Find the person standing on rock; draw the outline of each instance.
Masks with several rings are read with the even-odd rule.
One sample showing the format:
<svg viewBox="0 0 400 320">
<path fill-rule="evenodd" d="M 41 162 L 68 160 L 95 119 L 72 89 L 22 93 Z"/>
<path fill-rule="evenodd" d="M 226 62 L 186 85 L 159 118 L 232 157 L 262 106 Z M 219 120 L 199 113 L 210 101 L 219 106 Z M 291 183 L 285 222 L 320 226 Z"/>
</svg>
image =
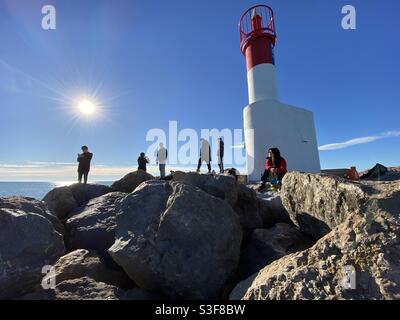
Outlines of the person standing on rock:
<svg viewBox="0 0 400 320">
<path fill-rule="evenodd" d="M 159 143 L 159 148 L 157 152 L 157 162 L 155 162 L 159 165 L 160 177 L 161 179 L 165 178 L 165 170 L 168 153 L 167 149 L 164 147 L 163 143 Z"/>
<path fill-rule="evenodd" d="M 223 161 L 224 153 L 224 143 L 222 139 L 222 137 L 218 138 L 218 148 L 217 152 L 218 164 L 220 171 L 221 175 L 223 173 L 224 169 Z"/>
<path fill-rule="evenodd" d="M 146 172 L 147 170 L 147 164 L 149 163 L 149 159 L 144 155 L 146 154 L 142 152 L 139 157 L 137 161 L 138 161 L 138 170 L 142 170 Z"/>
<path fill-rule="evenodd" d="M 261 179 L 262 182 L 260 188 L 259 186 L 259 191 L 262 191 L 264 189 L 267 182 L 271 182 L 274 185 L 279 185 L 281 182 L 284 176 L 287 172 L 287 166 L 286 161 L 280 154 L 280 150 L 277 148 L 270 148 L 268 151 L 268 155 L 266 161 L 266 167 L 263 175 Z"/>
<path fill-rule="evenodd" d="M 211 148 L 209 142 L 202 138 L 201 140 L 200 138 L 201 147 L 200 152 L 200 156 L 196 172 L 199 173 L 200 171 L 201 166 L 203 162 L 206 162 L 208 168 L 208 172 L 210 175 L 211 171 L 211 163 L 210 165 L 211 159 Z"/>
<path fill-rule="evenodd" d="M 88 177 L 90 170 L 91 161 L 93 157 L 93 154 L 89 152 L 89 150 L 87 146 L 82 146 L 81 151 L 82 149 L 82 153 L 78 155 L 77 162 L 79 163 L 78 168 L 78 182 L 82 184 L 82 178 L 84 178 L 84 184 L 87 184 L 88 178 Z"/>
</svg>

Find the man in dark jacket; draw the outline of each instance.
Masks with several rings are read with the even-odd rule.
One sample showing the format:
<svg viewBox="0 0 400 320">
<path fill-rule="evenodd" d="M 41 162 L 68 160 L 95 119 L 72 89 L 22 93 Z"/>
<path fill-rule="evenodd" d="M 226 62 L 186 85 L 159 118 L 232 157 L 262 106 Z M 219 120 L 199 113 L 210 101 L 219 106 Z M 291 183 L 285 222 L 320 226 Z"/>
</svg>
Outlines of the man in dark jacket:
<svg viewBox="0 0 400 320">
<path fill-rule="evenodd" d="M 88 177 L 90 170 L 91 161 L 93 157 L 93 154 L 89 152 L 88 146 L 84 146 L 80 149 L 82 149 L 82 153 L 78 155 L 77 162 L 79 163 L 78 170 L 78 179 L 79 183 L 82 183 L 82 176 L 84 179 L 84 184 L 87 184 L 88 178 Z"/>
<path fill-rule="evenodd" d="M 144 155 L 146 154 L 142 152 L 139 157 L 137 161 L 138 161 L 138 170 L 148 171 L 147 170 L 147 164 L 149 163 L 149 159 Z"/>
<path fill-rule="evenodd" d="M 220 171 L 221 175 L 224 171 L 223 159 L 224 155 L 224 143 L 222 139 L 222 137 L 221 136 L 218 140 L 218 151 L 217 149 L 218 164 Z"/>
</svg>

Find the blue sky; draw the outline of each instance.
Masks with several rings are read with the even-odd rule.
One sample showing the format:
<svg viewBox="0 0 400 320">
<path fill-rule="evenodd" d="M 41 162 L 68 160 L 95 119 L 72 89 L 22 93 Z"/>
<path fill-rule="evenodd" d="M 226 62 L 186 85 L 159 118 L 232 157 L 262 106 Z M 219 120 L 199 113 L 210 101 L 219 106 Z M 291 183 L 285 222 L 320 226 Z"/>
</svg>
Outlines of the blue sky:
<svg viewBox="0 0 400 320">
<path fill-rule="evenodd" d="M 76 155 L 81 145 L 88 144 L 95 154 L 94 164 L 101 169 L 97 173 L 99 178 L 114 178 L 135 167 L 138 154 L 147 149 L 146 134 L 152 128 L 167 129 L 169 120 L 178 120 L 178 129 L 192 128 L 198 131 L 203 128 L 242 128 L 242 111 L 248 100 L 245 62 L 239 48 L 238 21 L 241 13 L 258 2 L 243 0 L 209 1 L 61 0 L 1 0 L 0 8 L 0 180 L 53 180 L 68 179 L 74 176 Z M 278 42 L 275 51 L 280 101 L 309 109 L 314 112 L 319 146 L 354 141 L 320 151 L 322 168 L 357 166 L 361 170 L 378 162 L 389 166 L 400 165 L 400 89 L 400 44 L 398 40 L 400 1 L 369 1 L 271 0 L 267 2 L 275 11 Z M 75 115 L 76 101 L 93 95 L 102 108 L 100 116 L 88 119 Z M 41 7 L 52 3 L 57 11 L 57 30 L 44 31 L 41 27 Z M 357 13 L 357 30 L 341 29 L 341 8 L 348 3 L 356 7 Z"/>
</svg>

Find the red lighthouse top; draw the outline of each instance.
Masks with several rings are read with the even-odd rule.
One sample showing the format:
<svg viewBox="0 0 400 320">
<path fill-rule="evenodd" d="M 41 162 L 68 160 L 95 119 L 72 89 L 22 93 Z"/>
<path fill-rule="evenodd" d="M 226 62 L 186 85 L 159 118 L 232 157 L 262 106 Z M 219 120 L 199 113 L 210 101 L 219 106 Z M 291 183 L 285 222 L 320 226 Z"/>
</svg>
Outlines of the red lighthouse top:
<svg viewBox="0 0 400 320">
<path fill-rule="evenodd" d="M 256 5 L 245 12 L 241 17 L 239 22 L 240 42 L 241 50 L 246 57 L 247 65 L 248 69 L 250 69 L 254 66 L 261 63 L 270 63 L 274 64 L 273 54 L 272 50 L 276 42 L 276 34 L 274 16 L 273 10 L 269 6 L 263 5 Z"/>
</svg>

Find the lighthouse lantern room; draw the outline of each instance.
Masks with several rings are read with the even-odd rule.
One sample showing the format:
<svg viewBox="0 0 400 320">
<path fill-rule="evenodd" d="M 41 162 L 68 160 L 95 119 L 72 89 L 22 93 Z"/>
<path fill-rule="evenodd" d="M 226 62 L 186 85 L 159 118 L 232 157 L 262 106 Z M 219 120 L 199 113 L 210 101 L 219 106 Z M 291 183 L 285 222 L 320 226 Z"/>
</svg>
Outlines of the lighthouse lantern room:
<svg viewBox="0 0 400 320">
<path fill-rule="evenodd" d="M 239 21 L 240 43 L 240 48 L 246 59 L 249 103 L 243 110 L 245 137 L 245 144 L 247 160 L 247 171 L 250 181 L 260 180 L 265 167 L 265 161 L 268 148 L 275 147 L 279 148 L 283 157 L 287 160 L 288 169 L 313 173 L 320 172 L 320 165 L 313 114 L 311 111 L 281 103 L 278 98 L 274 52 L 276 37 L 275 20 L 273 10 L 265 5 L 258 5 L 251 8 L 244 13 Z"/>
</svg>

